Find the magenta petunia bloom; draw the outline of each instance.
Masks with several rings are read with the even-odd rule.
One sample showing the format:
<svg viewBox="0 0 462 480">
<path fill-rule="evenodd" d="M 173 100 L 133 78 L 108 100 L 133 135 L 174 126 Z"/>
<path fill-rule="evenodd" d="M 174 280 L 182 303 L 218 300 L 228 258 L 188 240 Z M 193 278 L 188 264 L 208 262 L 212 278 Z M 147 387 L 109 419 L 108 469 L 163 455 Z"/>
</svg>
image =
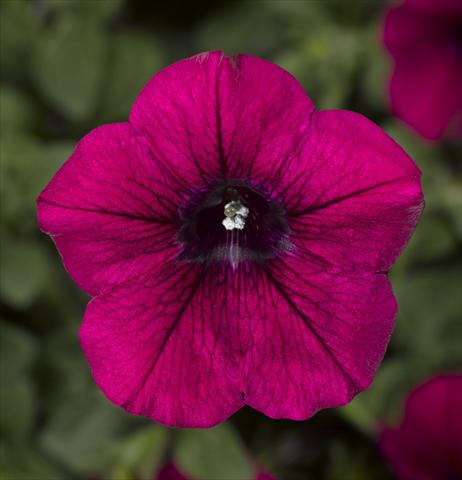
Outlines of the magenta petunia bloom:
<svg viewBox="0 0 462 480">
<path fill-rule="evenodd" d="M 395 115 L 415 129 L 419 134 L 428 139 L 437 139 L 449 130 L 451 135 L 462 137 L 462 0 L 406 0 L 401 4 L 390 9 L 386 17 L 384 33 L 384 43 L 394 59 L 394 69 L 390 84 L 391 107 Z"/>
<path fill-rule="evenodd" d="M 389 462 L 399 480 L 462 480 L 462 374 L 440 376 L 436 377 L 414 390 L 408 398 L 403 419 L 401 425 L 396 428 L 386 428 L 382 431 L 380 439 L 380 448 L 384 456 Z"/>
<path fill-rule="evenodd" d="M 129 122 L 99 127 L 86 136 L 38 198 L 38 216 L 41 229 L 51 235 L 71 276 L 91 296 L 79 336 L 96 381 L 108 398 L 128 411 L 171 426 L 207 427 L 219 423 L 246 404 L 274 418 L 306 419 L 322 408 L 342 405 L 370 384 L 386 348 L 393 327 L 396 305 L 386 273 L 413 232 L 423 205 L 419 170 L 405 152 L 374 124 L 359 114 L 346 111 L 317 111 L 294 77 L 270 62 L 244 55 L 229 58 L 215 51 L 175 63 L 154 76 L 134 103 Z"/>
<path fill-rule="evenodd" d="M 174 463 L 168 462 L 161 468 L 155 477 L 155 480 L 191 480 L 189 476 L 188 478 Z M 255 480 L 274 480 L 274 477 L 267 473 L 262 471 L 258 471 L 255 475 Z"/>
<path fill-rule="evenodd" d="M 168 462 L 162 466 L 155 476 L 153 480 L 188 480 L 184 473 L 178 469 L 174 463 Z"/>
</svg>

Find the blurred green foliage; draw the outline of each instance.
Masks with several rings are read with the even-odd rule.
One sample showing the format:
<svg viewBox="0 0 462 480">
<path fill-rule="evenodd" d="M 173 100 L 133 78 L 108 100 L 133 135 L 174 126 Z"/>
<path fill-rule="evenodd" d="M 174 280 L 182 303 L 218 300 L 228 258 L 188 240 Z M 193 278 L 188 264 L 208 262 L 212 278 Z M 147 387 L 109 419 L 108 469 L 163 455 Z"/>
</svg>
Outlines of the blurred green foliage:
<svg viewBox="0 0 462 480">
<path fill-rule="evenodd" d="M 0 0 L 0 81 L 1 229 L 0 296 L 1 306 L 0 475 L 1 479 L 38 480 L 78 479 L 149 480 L 170 451 L 177 463 L 197 479 L 250 479 L 253 466 L 258 463 L 282 480 L 362 480 L 392 478 L 375 449 L 379 424 L 398 420 L 406 393 L 419 382 L 435 373 L 462 370 L 462 282 L 461 267 L 462 213 L 462 150 L 454 143 L 427 144 L 390 116 L 387 106 L 386 85 L 391 65 L 380 44 L 380 17 L 387 5 L 382 1 L 306 0 L 253 0 L 177 2 L 153 2 L 142 0 Z M 296 75 L 319 108 L 341 108 L 359 111 L 376 121 L 408 151 L 422 169 L 426 208 L 420 227 L 390 275 L 400 305 L 397 326 L 387 354 L 372 387 L 346 407 L 322 412 L 307 422 L 274 421 L 246 408 L 225 424 L 206 431 L 187 430 L 176 432 L 127 414 L 108 402 L 94 385 L 76 337 L 87 299 L 66 275 L 51 241 L 37 231 L 34 199 L 73 149 L 77 140 L 100 123 L 125 120 L 136 95 L 155 72 L 178 59 L 208 49 L 248 53 L 271 59 Z"/>
</svg>

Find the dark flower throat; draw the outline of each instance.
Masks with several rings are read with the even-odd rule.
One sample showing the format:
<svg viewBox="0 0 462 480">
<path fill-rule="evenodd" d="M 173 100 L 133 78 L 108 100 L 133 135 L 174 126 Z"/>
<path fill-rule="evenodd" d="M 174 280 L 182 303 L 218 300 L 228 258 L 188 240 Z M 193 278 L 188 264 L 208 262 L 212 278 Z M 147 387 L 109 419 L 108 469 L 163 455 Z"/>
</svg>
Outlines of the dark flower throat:
<svg viewBox="0 0 462 480">
<path fill-rule="evenodd" d="M 181 224 L 177 237 L 183 246 L 180 260 L 209 263 L 214 261 L 228 262 L 235 266 L 244 261 L 253 261 L 262 262 L 267 259 L 274 258 L 278 252 L 289 248 L 288 236 L 289 230 L 282 207 L 263 193 L 244 181 L 237 180 L 219 183 L 206 191 L 195 193 L 188 204 L 180 210 Z"/>
</svg>

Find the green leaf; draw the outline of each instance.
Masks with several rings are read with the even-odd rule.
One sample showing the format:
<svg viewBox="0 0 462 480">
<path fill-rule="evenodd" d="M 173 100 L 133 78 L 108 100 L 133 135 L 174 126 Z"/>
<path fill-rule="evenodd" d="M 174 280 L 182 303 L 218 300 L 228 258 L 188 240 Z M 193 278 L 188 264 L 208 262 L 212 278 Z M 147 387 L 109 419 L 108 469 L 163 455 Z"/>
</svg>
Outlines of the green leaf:
<svg viewBox="0 0 462 480">
<path fill-rule="evenodd" d="M 456 333 L 460 328 L 460 317 L 462 310 L 462 277 L 460 273 L 460 264 L 449 267 L 433 268 L 401 276 L 393 280 L 394 289 L 399 305 L 397 325 L 393 339 L 393 345 L 409 352 L 416 363 L 423 369 L 429 372 L 447 369 L 453 369 L 462 364 L 462 350 L 460 346 L 460 338 Z"/>
<path fill-rule="evenodd" d="M 285 24 L 291 26 L 290 33 L 296 34 L 292 32 L 292 28 L 296 30 L 297 35 L 305 36 L 307 32 L 305 27 L 311 28 L 317 24 L 326 22 L 327 19 L 323 10 L 323 6 L 321 2 L 311 2 L 309 3 L 296 1 L 286 2 L 276 2 L 273 0 L 261 0 L 260 4 L 266 12 L 267 10 L 276 18 L 280 21 L 282 20 Z"/>
<path fill-rule="evenodd" d="M 0 2 L 0 71 L 2 75 L 10 80 L 19 81 L 23 82 L 28 72 L 29 61 L 31 54 L 31 45 L 34 45 L 39 31 L 39 16 L 34 14 L 33 3 L 28 1 L 5 0 Z"/>
<path fill-rule="evenodd" d="M 1 189 L 0 196 L 2 203 L 2 213 L 6 222 L 15 224 L 18 230 L 23 229 L 26 224 L 36 226 L 35 215 L 36 208 L 35 203 L 36 198 L 62 164 L 70 155 L 74 146 L 74 142 L 64 141 L 55 141 L 43 143 L 29 136 L 20 136 L 6 135 L 0 141 L 0 150 L 2 173 L 5 188 Z"/>
<path fill-rule="evenodd" d="M 267 55 L 281 40 L 281 31 L 277 16 L 267 14 L 267 9 L 261 7 L 261 3 L 247 2 L 237 7 L 232 4 L 218 14 L 208 18 L 199 26 L 197 33 L 197 51 L 215 50 L 218 46 L 228 55 L 243 53 L 261 56 Z M 235 35 L 236 25 L 239 25 L 239 34 Z"/>
<path fill-rule="evenodd" d="M 0 366 L 2 370 L 8 366 L 8 370 L 14 374 L 24 370 L 30 366 L 35 358 L 36 352 L 36 347 L 34 338 L 25 330 L 11 323 L 2 320 L 0 323 Z"/>
<path fill-rule="evenodd" d="M 43 0 L 43 7 L 56 15 L 67 15 L 71 17 L 76 17 L 80 20 L 97 23 L 107 21 L 117 13 L 120 9 L 122 4 L 122 0 L 65 0 Z"/>
<path fill-rule="evenodd" d="M 302 38 L 298 49 L 290 49 L 277 55 L 275 62 L 291 73 L 301 82 L 317 106 L 322 109 L 341 108 L 351 90 L 352 80 L 359 63 L 362 47 L 359 40 L 361 37 L 354 31 L 346 29 L 341 29 L 325 23 L 314 26 L 312 30 Z"/>
<path fill-rule="evenodd" d="M 366 1 L 354 2 L 346 2 L 343 0 L 325 0 L 321 4 L 334 20 L 340 24 L 347 24 L 361 26 L 371 18 L 375 10 L 380 11 L 383 2 Z"/>
<path fill-rule="evenodd" d="M 64 17 L 48 30 L 43 31 L 41 37 L 35 46 L 33 62 L 33 77 L 40 92 L 56 109 L 75 121 L 82 121 L 96 111 L 102 85 L 107 52 L 107 40 L 101 31 L 95 28 L 91 23 L 76 21 L 72 18 Z"/>
<path fill-rule="evenodd" d="M 43 286 L 43 279 L 47 270 L 47 266 L 46 257 L 40 245 L 30 240 L 16 238 L 3 234 L 0 238 L 1 243 L 0 264 L 0 297 L 8 304 L 14 307 L 21 308 L 27 308 L 34 302 L 41 291 Z"/>
<path fill-rule="evenodd" d="M 183 430 L 179 432 L 175 450 L 175 462 L 187 475 L 204 480 L 247 480 L 253 477 L 252 469 L 246 452 L 238 436 L 229 424 L 222 424 L 214 428 L 202 430 Z"/>
<path fill-rule="evenodd" d="M 406 247 L 393 267 L 392 272 L 393 277 L 400 273 L 405 273 L 413 264 L 417 263 L 433 261 L 449 257 L 456 247 L 456 239 L 446 218 L 429 209 L 425 209 L 422 217 L 409 243 Z"/>
<path fill-rule="evenodd" d="M 3 480 L 63 480 L 67 477 L 57 469 L 47 458 L 33 447 L 29 445 L 17 444 L 10 444 L 2 443 L 0 446 L 0 477 Z"/>
<path fill-rule="evenodd" d="M 103 102 L 101 110 L 101 116 L 102 120 L 114 121 L 114 119 L 127 120 L 130 109 L 139 93 L 147 82 L 164 64 L 164 57 L 161 50 L 153 38 L 146 34 L 130 30 L 117 33 L 114 37 L 111 47 L 111 63 L 108 68 L 106 88 L 104 90 Z"/>
<path fill-rule="evenodd" d="M 1 405 L 0 414 L 0 428 L 3 434 L 10 438 L 27 438 L 30 434 L 32 430 L 37 411 L 36 398 L 34 389 L 31 380 L 23 374 L 19 374 L 13 378 L 12 376 L 6 376 L 2 379 L 5 383 L 0 394 L 0 401 Z"/>
<path fill-rule="evenodd" d="M 381 42 L 381 34 L 379 25 L 374 25 L 365 31 L 362 39 L 367 48 L 362 49 L 363 53 L 364 66 L 360 77 L 361 87 L 361 92 L 367 102 L 367 105 L 378 110 L 388 110 L 387 84 L 390 76 L 392 67 L 391 62 Z"/>
<path fill-rule="evenodd" d="M 445 188 L 441 190 L 443 204 L 445 209 L 450 216 L 456 233 L 459 239 L 462 239 L 462 179 L 460 175 L 458 176 L 449 178 Z"/>
<path fill-rule="evenodd" d="M 0 90 L 0 132 L 6 133 L 4 132 L 27 131 L 31 130 L 36 120 L 36 111 L 31 101 L 19 90 L 8 85 L 1 85 Z"/>
<path fill-rule="evenodd" d="M 1 321 L 0 326 L 0 368 L 2 388 L 0 390 L 0 430 L 10 439 L 26 438 L 32 429 L 36 414 L 36 400 L 34 388 L 29 375 L 28 370 L 36 355 L 36 346 L 33 337 L 24 330 L 9 323 Z"/>
<path fill-rule="evenodd" d="M 44 370 L 45 378 L 52 379 L 46 387 L 45 407 L 47 412 L 52 416 L 57 405 L 67 402 L 70 398 L 81 397 L 94 388 L 94 382 L 91 376 L 89 367 L 78 341 L 78 324 L 70 326 L 66 324 L 60 330 L 55 330 L 45 337 L 42 344 L 41 366 Z"/>
<path fill-rule="evenodd" d="M 411 389 L 422 378 L 422 372 L 415 368 L 411 360 L 403 356 L 398 358 L 388 359 L 382 363 L 370 388 L 356 396 L 348 405 L 337 409 L 337 412 L 366 434 L 373 436 L 378 432 L 379 425 L 385 421 L 394 421 L 399 417 L 405 397 Z"/>
<path fill-rule="evenodd" d="M 123 478 L 135 478 L 141 480 L 152 480 L 156 471 L 160 468 L 165 453 L 167 430 L 161 426 L 153 425 L 149 425 L 122 439 L 116 446 L 114 450 L 114 459 L 111 466 L 109 477 L 114 480 L 120 480 Z"/>
<path fill-rule="evenodd" d="M 342 442 L 333 438 L 329 445 L 328 454 L 327 470 L 324 478 L 327 480 L 389 480 L 390 476 L 387 468 L 384 462 L 378 462 L 372 448 L 358 448 L 358 445 L 354 443 Z"/>
<path fill-rule="evenodd" d="M 98 471 L 106 467 L 111 458 L 111 452 L 117 439 L 128 426 L 138 423 L 137 418 L 128 415 L 105 399 L 97 392 L 91 393 L 90 392 L 69 399 L 58 406 L 53 416 L 42 432 L 40 439 L 40 443 L 44 451 L 67 467 L 76 472 L 88 474 Z"/>
</svg>

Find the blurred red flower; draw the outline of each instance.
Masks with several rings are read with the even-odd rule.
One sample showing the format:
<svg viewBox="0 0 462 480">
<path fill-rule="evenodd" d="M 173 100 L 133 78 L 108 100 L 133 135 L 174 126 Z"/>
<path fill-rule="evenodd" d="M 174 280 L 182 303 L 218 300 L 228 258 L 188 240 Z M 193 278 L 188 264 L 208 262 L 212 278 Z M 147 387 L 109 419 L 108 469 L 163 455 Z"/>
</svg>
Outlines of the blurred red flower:
<svg viewBox="0 0 462 480">
<path fill-rule="evenodd" d="M 169 462 L 162 466 L 162 467 L 157 473 L 154 480 L 188 480 L 187 477 L 171 462 Z"/>
<path fill-rule="evenodd" d="M 160 469 L 155 478 L 155 480 L 191 480 L 172 463 L 167 463 Z M 264 472 L 257 472 L 254 480 L 275 480 L 272 476 Z"/>
<path fill-rule="evenodd" d="M 394 59 L 394 69 L 390 84 L 391 107 L 395 115 L 415 129 L 420 135 L 427 139 L 437 139 L 447 132 L 451 135 L 462 136 L 462 0 L 406 0 L 401 4 L 390 9 L 386 15 L 384 31 L 384 43 Z"/>
<path fill-rule="evenodd" d="M 381 432 L 380 441 L 380 449 L 383 455 L 387 459 L 399 480 L 462 480 L 462 374 L 435 377 L 412 392 L 407 401 L 404 416 L 401 425 L 395 428 L 386 428 Z"/>
</svg>

